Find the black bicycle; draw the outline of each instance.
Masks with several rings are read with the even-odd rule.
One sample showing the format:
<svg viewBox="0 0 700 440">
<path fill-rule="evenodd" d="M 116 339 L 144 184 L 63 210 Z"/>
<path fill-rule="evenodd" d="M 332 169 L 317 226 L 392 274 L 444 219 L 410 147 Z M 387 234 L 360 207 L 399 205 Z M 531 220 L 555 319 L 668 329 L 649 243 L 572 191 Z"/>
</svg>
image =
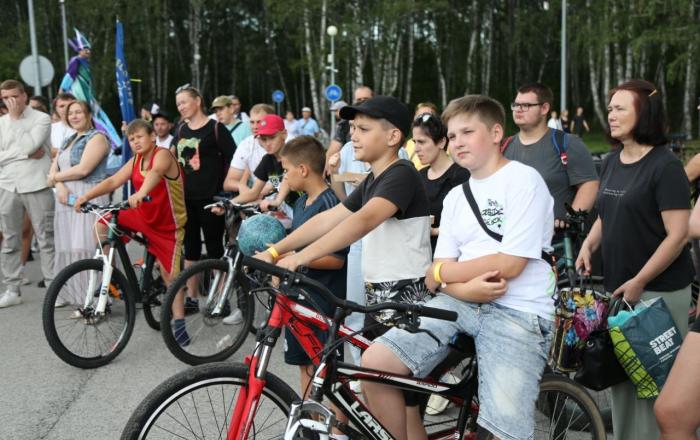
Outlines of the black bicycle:
<svg viewBox="0 0 700 440">
<path fill-rule="evenodd" d="M 149 326 L 160 331 L 160 311 L 166 290 L 165 284 L 156 266 L 156 258 L 146 250 L 147 240 L 140 234 L 117 225 L 119 211 L 129 209 L 128 200 L 120 203 L 99 206 L 87 202 L 80 210 L 85 213 L 93 213 L 102 218 L 108 214 L 112 214 L 108 224 L 108 237 L 96 251 L 95 257 L 75 262 L 67 266 L 59 272 L 47 290 L 43 307 L 43 328 L 48 342 L 54 352 L 66 363 L 81 368 L 95 368 L 107 364 L 124 349 L 132 333 L 135 322 L 135 304 L 139 299 L 142 303 L 144 316 Z M 125 236 L 144 246 L 144 256 L 142 261 L 132 265 L 124 241 Z M 121 270 L 114 266 L 117 259 L 121 264 Z M 79 303 L 69 303 L 76 298 L 80 298 Z"/>
<path fill-rule="evenodd" d="M 166 345 L 173 355 L 185 363 L 195 365 L 227 359 L 240 348 L 249 333 L 254 333 L 267 322 L 267 315 L 272 305 L 270 297 L 256 289 L 263 285 L 268 277 L 258 272 L 244 273 L 238 269 L 240 260 L 243 256 L 239 250 L 236 239 L 238 230 L 244 218 L 261 214 L 255 204 L 233 204 L 228 198 L 214 197 L 216 203 L 206 206 L 205 210 L 220 207 L 225 209 L 227 244 L 223 258 L 203 260 L 184 270 L 173 282 L 167 292 L 162 310 L 161 322 L 173 324 L 163 326 L 161 330 Z M 177 300 L 184 301 L 183 296 L 178 296 L 178 292 L 187 292 L 188 297 L 198 298 L 198 310 L 190 313 L 185 312 L 184 324 L 175 324 L 173 319 L 172 306 Z"/>
<path fill-rule="evenodd" d="M 478 370 L 473 340 L 463 335 L 456 337 L 450 345 L 451 355 L 427 378 L 422 379 L 359 367 L 338 361 L 336 352 L 347 342 L 365 349 L 370 342 L 340 323 L 350 312 L 373 313 L 383 310 L 395 310 L 386 322 L 414 332 L 419 331 L 420 316 L 455 321 L 456 312 L 411 304 L 385 303 L 366 307 L 336 298 L 325 286 L 297 272 L 291 272 L 245 256 L 239 263 L 243 267 L 273 275 L 280 279 L 280 288 L 266 287 L 276 300 L 266 327 L 258 332 L 256 345 L 252 354 L 246 357 L 245 364 L 219 363 L 198 366 L 182 372 L 165 381 L 147 396 L 131 416 L 122 434 L 122 440 L 140 439 L 267 438 L 310 438 L 327 439 L 332 428 L 337 428 L 352 439 L 389 440 L 393 438 L 350 388 L 349 383 L 356 380 L 374 381 L 422 394 L 437 393 L 455 404 L 458 412 L 426 423 L 429 440 L 476 439 L 480 433 L 476 424 L 479 408 L 477 396 Z M 534 415 L 536 439 L 576 438 L 602 440 L 606 438 L 605 428 L 594 401 L 583 387 L 563 376 L 547 374 L 542 377 Z M 270 357 L 285 327 L 292 332 L 316 366 L 309 400 L 302 402 L 288 384 L 268 370 Z M 337 308 L 332 319 L 297 302 L 300 297 L 311 298 L 304 289 L 311 289 Z M 439 382 L 436 378 L 458 366 L 462 376 L 458 384 Z M 351 420 L 350 424 L 339 423 L 333 412 L 322 403 L 324 396 Z M 322 344 L 313 328 L 328 332 L 327 342 Z"/>
</svg>

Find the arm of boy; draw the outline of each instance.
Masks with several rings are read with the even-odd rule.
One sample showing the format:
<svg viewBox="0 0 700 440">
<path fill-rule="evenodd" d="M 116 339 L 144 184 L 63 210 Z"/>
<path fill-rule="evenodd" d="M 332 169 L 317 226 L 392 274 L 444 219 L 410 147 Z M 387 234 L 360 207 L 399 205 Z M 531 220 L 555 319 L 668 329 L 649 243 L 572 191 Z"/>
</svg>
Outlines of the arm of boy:
<svg viewBox="0 0 700 440">
<path fill-rule="evenodd" d="M 277 265 L 294 271 L 299 265 L 307 265 L 312 261 L 322 256 L 328 255 L 353 243 L 363 237 L 397 212 L 398 207 L 388 200 L 381 197 L 373 197 L 361 209 L 353 213 L 342 205 L 338 205 L 332 209 L 325 212 L 333 213 L 342 209 L 346 213 L 346 218 L 326 231 L 313 231 L 311 227 L 314 219 L 325 216 L 325 213 L 318 215 L 302 226 L 299 231 L 303 229 L 308 230 L 308 235 L 304 238 L 312 238 L 306 243 L 316 240 L 301 251 L 279 261 Z M 285 252 L 290 249 L 285 247 L 281 249 L 274 246 L 280 252 Z M 305 243 L 300 243 L 296 248 L 302 247 Z M 324 239 L 315 240 L 320 237 Z"/>
<path fill-rule="evenodd" d="M 79 213 L 81 206 L 86 202 L 96 197 L 113 192 L 115 190 L 124 184 L 130 179 L 133 166 L 134 157 L 132 157 L 118 172 L 98 184 L 85 194 L 78 197 L 74 204 L 74 210 Z"/>
<path fill-rule="evenodd" d="M 243 174 L 243 170 L 238 169 L 230 166 L 223 184 L 223 190 L 228 191 L 239 192 L 239 187 L 241 182 L 241 178 Z"/>
<path fill-rule="evenodd" d="M 504 295 L 507 290 L 507 284 L 505 279 L 499 276 L 499 271 L 489 271 L 472 279 L 471 281 L 463 283 L 451 283 L 440 289 L 443 292 L 459 300 L 481 303 L 485 303 L 490 302 Z"/>
<path fill-rule="evenodd" d="M 338 270 L 342 268 L 346 259 L 333 255 L 328 255 L 319 258 L 310 262 L 307 266 L 311 269 L 324 270 Z"/>
<path fill-rule="evenodd" d="M 239 193 L 240 194 L 233 199 L 233 203 L 243 204 L 251 202 L 257 200 L 264 187 L 266 182 L 260 179 L 255 181 L 251 190 Z"/>
<path fill-rule="evenodd" d="M 94 136 L 88 141 L 79 163 L 63 171 L 58 171 L 52 174 L 49 174 L 48 181 L 50 185 L 57 182 L 79 180 L 89 175 L 109 153 L 109 143 L 104 135 L 99 134 Z"/>
<path fill-rule="evenodd" d="M 331 230 L 353 214 L 353 213 L 340 203 L 332 208 L 322 212 L 314 216 L 304 223 L 281 241 L 272 245 L 280 256 L 303 247 L 313 242 Z M 265 251 L 258 254 L 254 257 L 272 264 L 275 259 L 269 252 Z M 332 252 L 346 246 L 338 246 L 337 248 L 323 254 L 319 254 L 317 258 L 322 256 L 331 254 Z M 283 259 L 290 258 L 298 254 L 291 254 Z"/>
<path fill-rule="evenodd" d="M 452 262 L 444 263 L 441 269 L 441 277 L 444 283 L 450 284 L 467 282 L 487 272 L 494 271 L 498 271 L 501 277 L 508 279 L 514 278 L 520 275 L 527 265 L 528 258 L 511 255 L 503 253 L 498 253 L 459 262 Z"/>
<path fill-rule="evenodd" d="M 260 206 L 261 211 L 266 211 L 273 207 L 279 207 L 285 200 L 287 196 L 290 192 L 289 184 L 284 179 L 279 187 L 278 192 L 274 200 L 265 200 L 261 201 Z"/>
<path fill-rule="evenodd" d="M 142 202 L 145 197 L 150 193 L 169 171 L 171 171 L 171 175 L 176 173 L 176 170 L 171 170 L 177 166 L 172 155 L 168 153 L 159 154 L 161 150 L 157 148 L 154 153 L 155 155 L 151 169 L 147 171 L 141 188 L 135 193 L 128 198 L 129 204 L 131 208 L 137 208 Z"/>
</svg>

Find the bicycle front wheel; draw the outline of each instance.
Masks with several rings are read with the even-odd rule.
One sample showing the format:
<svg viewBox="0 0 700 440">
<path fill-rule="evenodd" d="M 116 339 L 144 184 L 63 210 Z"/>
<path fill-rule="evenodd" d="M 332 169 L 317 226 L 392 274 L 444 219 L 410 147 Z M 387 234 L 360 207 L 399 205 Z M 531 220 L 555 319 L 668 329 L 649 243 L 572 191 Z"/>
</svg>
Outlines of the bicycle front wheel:
<svg viewBox="0 0 700 440">
<path fill-rule="evenodd" d="M 563 376 L 551 374 L 545 374 L 540 385 L 540 392 L 536 403 L 535 420 L 535 439 L 583 439 L 606 440 L 606 431 L 603 419 L 595 402 L 585 388 L 568 378 Z"/>
<path fill-rule="evenodd" d="M 254 311 L 254 300 L 245 289 L 246 283 L 238 273 L 227 290 L 225 286 L 229 268 L 227 262 L 222 260 L 205 260 L 197 263 L 182 272 L 171 285 L 166 294 L 165 302 L 162 308 L 161 329 L 166 346 L 180 360 L 191 365 L 196 365 L 225 360 L 238 350 L 245 340 L 251 327 Z M 197 306 L 192 302 L 186 304 L 184 320 L 173 320 L 173 305 L 178 301 L 185 301 L 184 296 L 197 298 Z M 224 306 L 217 312 L 216 307 L 222 297 Z M 194 286 L 193 291 L 186 291 L 189 285 Z M 180 291 L 187 294 L 177 295 Z"/>
<path fill-rule="evenodd" d="M 215 363 L 191 368 L 172 377 L 160 385 L 148 395 L 131 416 L 121 436 L 122 440 L 200 439 L 213 438 L 225 438 L 230 426 L 231 417 L 241 390 L 246 387 L 248 376 L 248 367 L 240 364 Z M 253 424 L 248 437 L 258 440 L 283 438 L 292 402 L 300 398 L 283 380 L 268 372 L 265 378 L 266 382 L 253 417 Z"/>
<path fill-rule="evenodd" d="M 106 365 L 124 349 L 133 331 L 135 320 L 135 310 L 134 297 L 126 278 L 119 270 L 113 269 L 109 286 L 107 304 L 103 314 L 96 312 L 103 275 L 103 261 L 96 259 L 88 259 L 72 263 L 59 272 L 47 290 L 43 307 L 43 327 L 46 338 L 53 351 L 65 362 L 76 367 L 88 369 Z"/>
</svg>

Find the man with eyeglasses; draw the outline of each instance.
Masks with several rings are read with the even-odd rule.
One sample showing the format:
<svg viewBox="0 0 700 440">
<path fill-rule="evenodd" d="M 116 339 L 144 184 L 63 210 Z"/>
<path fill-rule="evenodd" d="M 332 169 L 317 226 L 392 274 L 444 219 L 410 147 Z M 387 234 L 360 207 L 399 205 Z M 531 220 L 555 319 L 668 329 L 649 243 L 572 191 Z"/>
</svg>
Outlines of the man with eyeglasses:
<svg viewBox="0 0 700 440">
<path fill-rule="evenodd" d="M 590 211 L 594 204 L 599 184 L 598 178 L 590 152 L 579 137 L 550 129 L 547 125 L 547 119 L 552 107 L 553 92 L 546 86 L 538 82 L 521 86 L 511 106 L 514 121 L 521 131 L 504 142 L 504 155 L 509 159 L 519 161 L 536 169 L 543 177 L 554 200 L 555 229 L 561 229 L 565 227 L 566 210 L 565 203 L 570 204 L 576 210 Z"/>
</svg>

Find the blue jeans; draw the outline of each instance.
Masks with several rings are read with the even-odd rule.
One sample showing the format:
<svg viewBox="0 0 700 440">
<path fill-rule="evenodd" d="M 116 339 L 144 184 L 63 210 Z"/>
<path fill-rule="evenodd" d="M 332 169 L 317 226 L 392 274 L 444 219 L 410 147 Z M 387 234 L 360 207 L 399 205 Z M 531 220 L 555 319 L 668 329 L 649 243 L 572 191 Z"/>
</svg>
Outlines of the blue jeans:
<svg viewBox="0 0 700 440">
<path fill-rule="evenodd" d="M 532 439 L 534 434 L 534 420 L 535 404 L 539 391 L 539 384 L 545 365 L 551 341 L 553 322 L 533 314 L 512 309 L 493 303 L 478 304 L 462 301 L 440 293 L 435 298 L 427 302 L 426 306 L 456 311 L 459 317 L 456 323 L 422 317 L 420 327 L 429 330 L 440 340 L 440 345 L 426 333 L 413 334 L 394 327 L 374 342 L 388 346 L 417 377 L 425 377 L 446 357 L 450 340 L 456 333 L 465 333 L 474 337 L 479 367 L 479 398 L 480 406 L 478 424 L 503 440 L 514 439 Z"/>
</svg>

